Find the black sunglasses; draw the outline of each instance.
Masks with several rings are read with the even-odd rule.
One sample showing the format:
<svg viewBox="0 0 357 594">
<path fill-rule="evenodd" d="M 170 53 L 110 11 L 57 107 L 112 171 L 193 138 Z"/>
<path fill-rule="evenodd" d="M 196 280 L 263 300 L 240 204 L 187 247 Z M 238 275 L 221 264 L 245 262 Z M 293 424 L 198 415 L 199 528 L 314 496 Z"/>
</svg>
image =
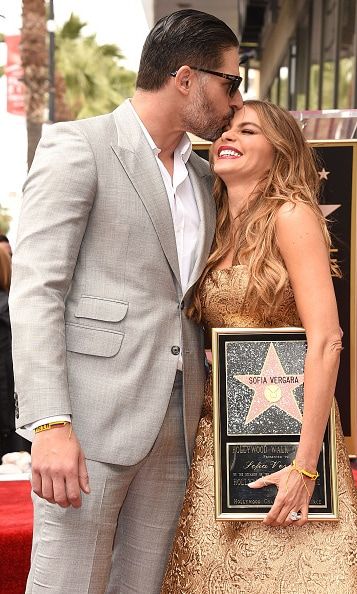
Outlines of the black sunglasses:
<svg viewBox="0 0 357 594">
<path fill-rule="evenodd" d="M 229 89 L 229 97 L 233 97 L 237 91 L 243 79 L 241 76 L 238 76 L 201 68 L 190 66 L 191 69 L 194 70 L 214 75 L 231 81 L 231 85 Z M 171 76 L 175 77 L 177 73 L 177 69 L 176 71 L 170 73 Z"/>
</svg>

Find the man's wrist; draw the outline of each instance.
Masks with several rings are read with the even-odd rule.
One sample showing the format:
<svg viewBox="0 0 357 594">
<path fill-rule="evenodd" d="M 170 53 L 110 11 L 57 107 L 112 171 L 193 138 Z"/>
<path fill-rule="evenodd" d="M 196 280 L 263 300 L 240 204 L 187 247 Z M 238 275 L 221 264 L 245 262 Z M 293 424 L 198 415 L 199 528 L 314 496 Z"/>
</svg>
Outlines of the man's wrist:
<svg viewBox="0 0 357 594">
<path fill-rule="evenodd" d="M 35 428 L 34 430 L 35 434 L 52 429 L 64 427 L 70 424 L 68 421 L 54 421 L 52 422 L 46 423 Z"/>
<path fill-rule="evenodd" d="M 57 415 L 43 418 L 36 421 L 30 424 L 25 425 L 24 428 L 30 430 L 34 430 L 38 427 L 49 423 L 58 422 L 71 422 L 71 415 L 67 415 L 65 414 L 63 415 Z"/>
</svg>

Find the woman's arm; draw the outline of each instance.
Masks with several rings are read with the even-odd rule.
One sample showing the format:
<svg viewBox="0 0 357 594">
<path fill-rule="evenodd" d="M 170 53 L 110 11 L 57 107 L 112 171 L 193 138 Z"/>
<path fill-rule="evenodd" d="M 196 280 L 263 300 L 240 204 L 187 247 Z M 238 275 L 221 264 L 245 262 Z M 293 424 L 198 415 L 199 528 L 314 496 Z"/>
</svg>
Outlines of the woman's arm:
<svg viewBox="0 0 357 594">
<path fill-rule="evenodd" d="M 296 455 L 296 465 L 310 471 L 315 471 L 327 422 L 330 412 L 336 383 L 341 346 L 341 331 L 339 325 L 337 308 L 329 264 L 329 255 L 317 217 L 309 207 L 303 204 L 291 205 L 285 204 L 278 213 L 276 227 L 278 245 L 287 269 L 300 318 L 306 332 L 308 346 L 305 363 L 304 382 L 304 410 L 301 436 Z M 290 523 L 289 512 L 301 510 L 304 518 L 294 525 L 302 525 L 306 522 L 309 500 L 313 492 L 314 482 L 300 475 L 296 472 L 292 472 L 287 483 L 287 468 L 277 474 L 279 490 L 274 504 L 266 519 L 266 523 L 274 525 Z M 302 479 L 310 494 L 309 498 Z"/>
<path fill-rule="evenodd" d="M 318 220 L 309 207 L 299 203 L 295 208 L 287 205 L 280 209 L 276 227 L 278 245 L 285 263 L 294 295 L 299 315 L 306 332 L 308 346 L 305 363 L 304 382 L 304 412 L 300 443 L 296 456 L 296 461 L 299 466 L 308 469 L 316 469 L 326 425 L 332 404 L 338 371 L 340 351 L 342 347 L 336 300 L 329 265 L 329 256 Z"/>
</svg>

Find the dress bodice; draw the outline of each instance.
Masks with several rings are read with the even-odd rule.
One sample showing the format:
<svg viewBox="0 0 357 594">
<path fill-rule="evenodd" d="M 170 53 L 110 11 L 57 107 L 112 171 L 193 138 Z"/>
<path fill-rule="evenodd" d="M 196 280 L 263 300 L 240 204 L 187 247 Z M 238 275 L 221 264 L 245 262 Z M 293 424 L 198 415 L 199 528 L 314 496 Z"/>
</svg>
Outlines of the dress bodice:
<svg viewBox="0 0 357 594">
<path fill-rule="evenodd" d="M 246 265 L 236 265 L 226 269 L 217 269 L 210 272 L 207 276 L 200 290 L 200 298 L 202 310 L 202 320 L 206 329 L 228 327 L 234 328 L 241 327 L 275 327 L 302 326 L 298 315 L 293 293 L 290 284 L 287 283 L 281 304 L 273 316 L 267 316 L 263 310 L 253 313 L 249 307 L 249 303 L 245 302 L 245 296 L 248 284 L 248 273 Z"/>
</svg>

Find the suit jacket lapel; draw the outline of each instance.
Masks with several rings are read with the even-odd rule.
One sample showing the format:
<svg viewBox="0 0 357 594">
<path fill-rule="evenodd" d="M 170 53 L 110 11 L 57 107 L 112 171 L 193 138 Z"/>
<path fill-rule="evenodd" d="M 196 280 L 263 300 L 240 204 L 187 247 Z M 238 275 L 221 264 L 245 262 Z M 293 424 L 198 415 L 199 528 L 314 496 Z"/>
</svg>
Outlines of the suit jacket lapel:
<svg viewBox="0 0 357 594">
<path fill-rule="evenodd" d="M 137 121 L 127 100 L 113 112 L 118 134 L 117 142 L 111 144 L 113 150 L 131 181 L 131 182 L 143 203 L 151 219 L 168 262 L 180 286 L 181 283 L 174 228 L 167 194 L 158 165 L 151 149 Z"/>
<path fill-rule="evenodd" d="M 208 175 L 206 169 L 203 169 L 202 164 L 198 156 L 193 152 L 187 164 L 192 185 L 194 190 L 196 201 L 200 216 L 200 222 L 198 242 L 196 251 L 197 255 L 196 261 L 189 280 L 187 291 L 191 288 L 201 275 L 206 264 L 210 251 L 214 235 L 216 218 L 216 211 L 211 189 L 211 183 L 207 179 Z"/>
</svg>

